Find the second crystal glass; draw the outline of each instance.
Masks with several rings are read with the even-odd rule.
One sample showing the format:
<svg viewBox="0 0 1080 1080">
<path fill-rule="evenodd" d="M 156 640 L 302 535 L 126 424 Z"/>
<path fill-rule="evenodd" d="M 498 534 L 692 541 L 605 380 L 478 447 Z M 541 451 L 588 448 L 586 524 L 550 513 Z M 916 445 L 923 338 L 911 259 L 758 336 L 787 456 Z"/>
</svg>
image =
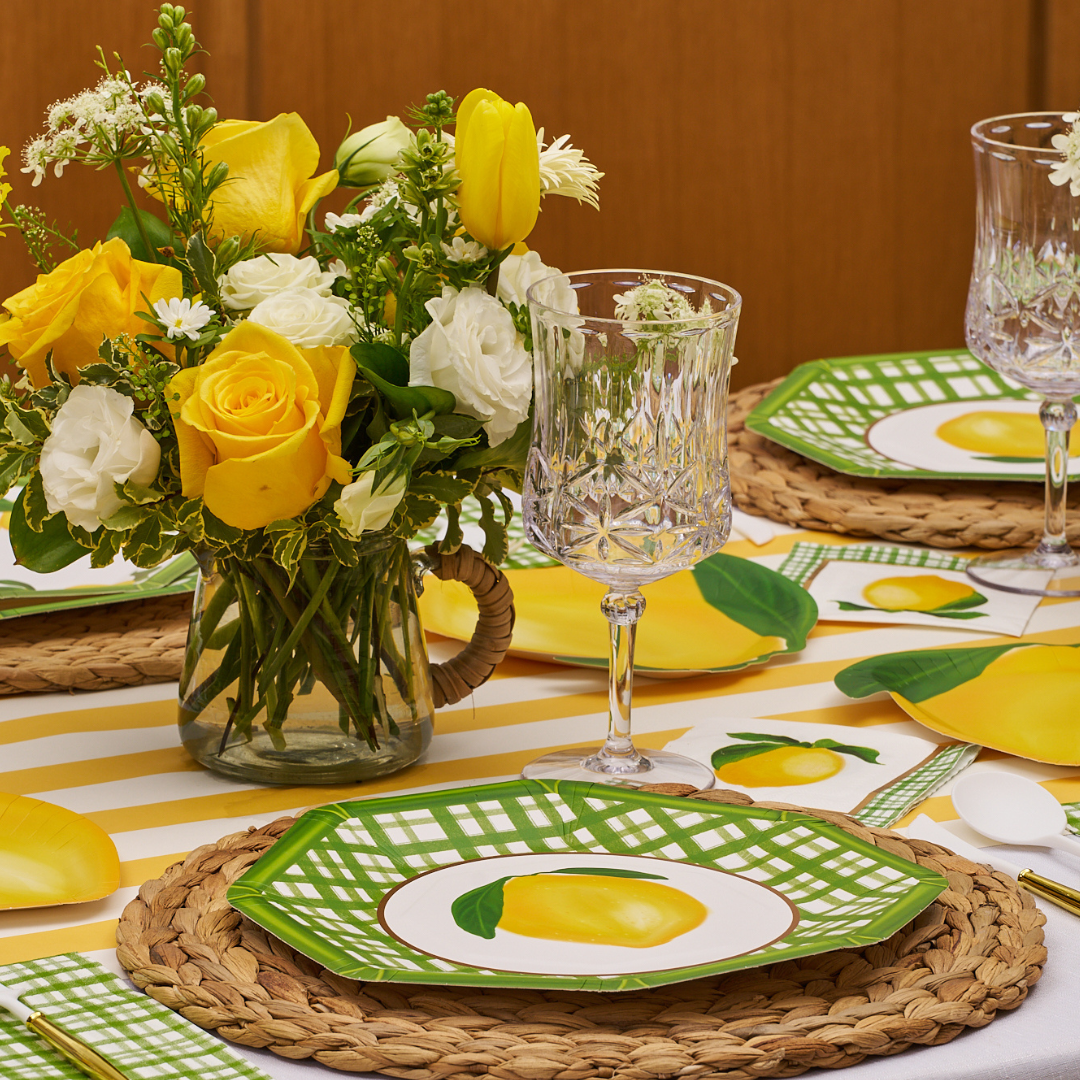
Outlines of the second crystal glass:
<svg viewBox="0 0 1080 1080">
<path fill-rule="evenodd" d="M 538 282 L 529 291 L 535 374 L 535 417 L 523 497 L 525 532 L 534 545 L 576 571 L 608 587 L 600 607 L 610 623 L 609 732 L 602 748 L 557 751 L 527 765 L 522 776 L 631 783 L 681 782 L 705 789 L 715 782 L 711 769 L 693 760 L 660 751 L 640 751 L 631 743 L 630 724 L 635 626 L 646 606 L 640 587 L 692 566 L 718 550 L 728 538 L 731 516 L 726 447 L 726 399 L 741 298 L 731 287 L 710 280 L 654 271 L 604 270 L 561 275 Z"/>
</svg>

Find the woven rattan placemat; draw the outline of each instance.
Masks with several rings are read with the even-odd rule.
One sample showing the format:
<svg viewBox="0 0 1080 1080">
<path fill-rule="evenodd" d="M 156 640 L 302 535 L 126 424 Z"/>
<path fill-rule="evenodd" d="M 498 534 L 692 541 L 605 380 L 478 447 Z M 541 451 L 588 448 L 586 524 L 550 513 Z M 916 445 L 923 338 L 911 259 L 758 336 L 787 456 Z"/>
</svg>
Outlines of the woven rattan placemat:
<svg viewBox="0 0 1080 1080">
<path fill-rule="evenodd" d="M 744 511 L 791 525 L 838 533 L 946 548 L 973 547 L 995 549 L 1035 545 L 1043 536 L 1043 485 L 1029 482 L 937 481 L 853 477 L 839 473 L 744 428 L 745 416 L 782 380 L 750 386 L 732 396 L 729 412 L 729 446 L 731 485 L 735 504 Z M 1080 543 L 1080 485 L 1073 485 L 1067 528 L 1068 540 Z"/>
<path fill-rule="evenodd" d="M 614 994 L 353 982 L 330 973 L 242 917 L 225 901 L 226 888 L 291 826 L 291 817 L 206 845 L 144 885 L 119 919 L 117 956 L 138 987 L 195 1023 L 236 1042 L 349 1072 L 374 1071 L 411 1080 L 461 1080 L 484 1074 L 508 1080 L 585 1080 L 594 1076 L 631 1080 L 675 1076 L 722 1080 L 796 1076 L 814 1066 L 841 1068 L 875 1055 L 892 1055 L 916 1044 L 938 1046 L 970 1027 L 981 1027 L 1023 1001 L 1045 963 L 1041 912 L 1012 879 L 927 842 L 905 840 L 886 830 L 863 827 L 846 815 L 811 811 L 863 839 L 946 874 L 951 886 L 912 923 L 882 943 L 659 988 Z M 708 791 L 695 796 L 713 801 L 749 804 L 752 800 L 731 791 Z M 692 789 L 672 785 L 648 789 L 688 795 Z"/>
</svg>

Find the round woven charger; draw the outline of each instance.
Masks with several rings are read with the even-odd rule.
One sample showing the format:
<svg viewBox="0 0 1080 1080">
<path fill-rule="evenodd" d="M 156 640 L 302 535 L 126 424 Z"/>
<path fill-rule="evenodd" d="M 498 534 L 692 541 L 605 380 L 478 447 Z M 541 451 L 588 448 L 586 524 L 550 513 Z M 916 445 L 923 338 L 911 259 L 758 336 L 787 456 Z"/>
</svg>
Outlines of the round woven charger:
<svg viewBox="0 0 1080 1080">
<path fill-rule="evenodd" d="M 283 835 L 295 819 L 285 818 L 199 849 L 144 886 L 119 919 L 117 957 L 138 987 L 197 1024 L 235 1042 L 346 1071 L 371 1071 L 414 1080 L 462 1080 L 479 1075 L 515 1080 L 585 1080 L 594 1076 L 634 1080 L 671 1076 L 732 1080 L 795 1076 L 814 1066 L 836 1068 L 904 1050 L 913 1044 L 938 1045 L 1019 1005 L 1042 973 L 1044 917 L 1014 880 L 929 843 L 905 840 L 886 830 L 864 827 L 845 815 L 810 811 L 863 839 L 946 875 L 951 887 L 912 922 L 882 944 L 803 958 L 721 976 L 640 991 L 609 993 L 354 982 L 332 974 L 261 929 L 228 906 L 227 886 Z M 711 801 L 752 804 L 735 791 L 708 791 L 693 796 Z M 659 784 L 651 789 L 684 796 L 693 788 Z"/>
<path fill-rule="evenodd" d="M 191 593 L 169 597 L 84 608 L 75 611 L 23 616 L 0 623 L 0 695 L 61 690 L 99 690 L 176 680 L 180 677 L 191 613 Z M 488 679 L 509 648 L 515 616 L 511 589 L 504 574 L 465 544 L 452 554 L 440 554 L 434 545 L 425 550 L 431 572 L 443 580 L 455 579 L 469 586 L 478 604 L 479 618 L 473 637 L 460 653 L 444 663 L 431 665 L 434 707 L 456 703 Z"/>
<path fill-rule="evenodd" d="M 731 484 L 735 504 L 742 510 L 783 523 L 837 533 L 946 548 L 974 547 L 993 549 L 1032 546 L 1043 537 L 1044 491 L 1043 484 L 990 481 L 913 480 L 857 477 L 841 474 L 744 428 L 745 417 L 782 379 L 749 387 L 732 396 L 729 412 L 729 449 Z M 1071 543 L 1080 542 L 1080 496 L 1074 495 L 1067 517 L 1067 536 Z"/>
</svg>

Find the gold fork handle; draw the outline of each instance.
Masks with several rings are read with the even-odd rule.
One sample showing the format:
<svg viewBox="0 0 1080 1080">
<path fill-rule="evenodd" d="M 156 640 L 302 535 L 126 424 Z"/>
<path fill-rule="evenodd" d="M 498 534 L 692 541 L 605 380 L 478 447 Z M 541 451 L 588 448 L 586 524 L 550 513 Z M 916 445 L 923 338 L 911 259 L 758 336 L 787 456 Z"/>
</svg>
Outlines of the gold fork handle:
<svg viewBox="0 0 1080 1080">
<path fill-rule="evenodd" d="M 57 1026 L 39 1012 L 33 1012 L 26 1020 L 26 1026 L 41 1037 L 66 1059 L 94 1080 L 130 1080 L 103 1057 L 80 1040 Z"/>
<path fill-rule="evenodd" d="M 1029 869 L 1025 869 L 1017 876 L 1018 883 L 1030 892 L 1046 899 L 1080 917 L 1080 891 L 1039 875 Z"/>
</svg>

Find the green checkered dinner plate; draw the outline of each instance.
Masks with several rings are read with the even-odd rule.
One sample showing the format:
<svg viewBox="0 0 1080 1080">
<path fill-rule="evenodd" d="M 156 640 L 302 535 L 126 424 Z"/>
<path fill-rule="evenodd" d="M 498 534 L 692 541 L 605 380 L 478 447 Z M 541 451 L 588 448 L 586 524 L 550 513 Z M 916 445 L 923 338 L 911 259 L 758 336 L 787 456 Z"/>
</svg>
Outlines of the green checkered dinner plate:
<svg viewBox="0 0 1080 1080">
<path fill-rule="evenodd" d="M 1043 481 L 1044 453 L 1038 396 L 1003 377 L 964 350 L 823 359 L 800 365 L 747 416 L 746 428 L 840 472 L 858 476 Z M 1080 471 L 1080 457 L 1070 460 L 1070 475 Z"/>
<path fill-rule="evenodd" d="M 942 876 L 864 842 L 806 813 L 693 801 L 633 789 L 564 781 L 516 781 L 508 783 L 334 804 L 310 811 L 228 890 L 229 903 L 274 935 L 342 976 L 358 980 L 615 991 L 665 984 L 883 940 L 902 927 L 948 886 Z"/>
</svg>

